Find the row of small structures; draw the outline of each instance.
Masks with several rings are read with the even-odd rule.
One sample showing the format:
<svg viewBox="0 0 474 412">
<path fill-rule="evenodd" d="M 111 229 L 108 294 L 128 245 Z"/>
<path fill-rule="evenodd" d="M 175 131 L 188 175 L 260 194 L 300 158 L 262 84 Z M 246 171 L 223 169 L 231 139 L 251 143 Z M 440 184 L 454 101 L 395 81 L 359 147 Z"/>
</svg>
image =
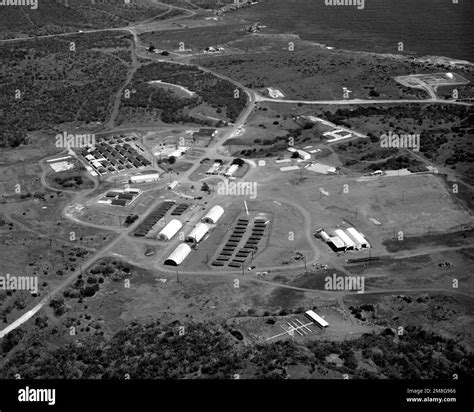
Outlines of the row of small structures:
<svg viewBox="0 0 474 412">
<path fill-rule="evenodd" d="M 258 248 L 258 245 L 264 234 L 266 227 L 266 222 L 263 220 L 255 220 L 250 234 L 248 233 L 249 227 L 249 219 L 245 218 L 239 218 L 237 222 L 216 260 L 212 262 L 212 266 L 221 267 L 227 264 L 229 267 L 236 268 L 241 268 L 248 258 L 251 253 L 253 257 Z M 245 238 L 247 239 L 243 245 L 242 244 Z"/>
<path fill-rule="evenodd" d="M 150 166 L 151 162 L 140 153 L 138 152 L 136 147 L 126 143 L 120 144 L 113 140 L 105 141 L 97 144 L 93 147 L 89 148 L 83 148 L 80 153 L 89 164 L 90 172 L 92 171 L 101 175 L 109 173 L 114 173 L 129 169 L 135 169 L 143 167 Z M 131 140 L 132 142 L 132 138 L 127 138 Z"/>
</svg>

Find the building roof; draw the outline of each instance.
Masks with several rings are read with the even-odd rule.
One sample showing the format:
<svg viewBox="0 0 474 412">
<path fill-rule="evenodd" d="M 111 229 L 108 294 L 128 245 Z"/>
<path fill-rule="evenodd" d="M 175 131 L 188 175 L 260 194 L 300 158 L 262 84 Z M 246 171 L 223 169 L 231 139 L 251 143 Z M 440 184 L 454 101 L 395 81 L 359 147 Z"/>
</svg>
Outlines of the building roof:
<svg viewBox="0 0 474 412">
<path fill-rule="evenodd" d="M 209 228 L 206 224 L 202 223 L 198 223 L 193 229 L 187 237 L 188 240 L 192 240 L 196 242 L 196 243 L 201 241 L 204 236 L 206 235 L 209 230 Z"/>
<path fill-rule="evenodd" d="M 220 206 L 218 205 L 214 205 L 209 211 L 202 219 L 203 222 L 217 223 L 217 222 L 224 213 L 224 209 Z"/>
<path fill-rule="evenodd" d="M 306 314 L 307 315 L 320 324 L 321 326 L 325 327 L 329 325 L 328 322 L 321 317 L 312 310 L 309 310 L 305 312 Z"/>
<path fill-rule="evenodd" d="M 368 245 L 368 243 L 364 236 L 354 228 L 348 228 L 347 231 L 360 245 Z"/>
<path fill-rule="evenodd" d="M 335 230 L 336 235 L 344 242 L 347 247 L 354 247 L 356 246 L 353 240 L 341 229 L 336 229 L 338 230 Z"/>
<path fill-rule="evenodd" d="M 183 226 L 181 222 L 177 219 L 173 219 L 159 232 L 158 237 L 158 238 L 162 239 L 167 240 L 171 239 L 182 227 Z"/>
<path fill-rule="evenodd" d="M 232 164 L 224 174 L 227 176 L 231 176 L 238 170 L 239 166 L 236 164 Z"/>
<path fill-rule="evenodd" d="M 145 174 L 135 175 L 130 178 L 130 180 L 135 181 L 139 181 L 150 180 L 159 179 L 159 173 L 147 173 L 149 174 Z"/>
<path fill-rule="evenodd" d="M 113 199 L 111 203 L 113 205 L 125 206 L 127 204 L 127 200 L 123 199 Z"/>
<path fill-rule="evenodd" d="M 331 242 L 337 249 L 341 249 L 345 248 L 345 244 L 338 236 L 334 236 L 334 237 L 329 238 L 329 242 Z"/>
<path fill-rule="evenodd" d="M 177 266 L 181 264 L 189 254 L 191 251 L 191 247 L 185 243 L 181 243 L 171 254 L 165 261 L 164 263 L 168 265 Z"/>
<path fill-rule="evenodd" d="M 194 133 L 194 135 L 196 135 L 207 136 L 212 137 L 213 135 L 216 131 L 216 129 L 206 128 L 201 128 L 199 131 Z"/>
<path fill-rule="evenodd" d="M 319 233 L 322 239 L 327 242 L 328 240 L 329 242 L 331 238 L 330 237 L 330 236 L 323 230 Z"/>
</svg>

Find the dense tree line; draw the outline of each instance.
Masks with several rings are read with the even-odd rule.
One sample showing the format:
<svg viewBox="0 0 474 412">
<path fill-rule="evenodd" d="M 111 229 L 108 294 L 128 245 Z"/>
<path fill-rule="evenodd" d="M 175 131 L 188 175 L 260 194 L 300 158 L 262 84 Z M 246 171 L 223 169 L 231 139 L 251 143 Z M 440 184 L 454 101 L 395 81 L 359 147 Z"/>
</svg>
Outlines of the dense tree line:
<svg viewBox="0 0 474 412">
<path fill-rule="evenodd" d="M 454 372 L 461 376 L 472 375 L 474 358 L 472 354 L 456 342 L 418 327 L 407 326 L 402 337 L 388 328 L 381 334 L 367 334 L 349 341 L 308 341 L 304 344 L 291 341 L 282 341 L 269 344 L 247 345 L 241 343 L 227 327 L 216 324 L 172 324 L 164 326 L 157 322 L 148 324 L 131 323 L 126 329 L 117 333 L 109 339 L 99 336 L 89 337 L 77 344 L 73 343 L 57 348 L 48 347 L 40 333 L 28 338 L 28 346 L 14 351 L 25 333 L 19 330 L 2 341 L 2 354 L 12 352 L 0 370 L 0 378 L 9 378 L 18 373 L 24 378 L 102 378 L 123 379 L 126 373 L 133 378 L 171 379 L 176 378 L 232 378 L 234 374 L 252 378 L 286 378 L 288 366 L 303 364 L 313 371 L 317 368 L 342 374 L 347 373 L 356 378 L 430 379 L 437 378 L 451 378 Z M 344 362 L 343 366 L 337 366 L 327 361 L 326 356 L 336 353 Z M 377 368 L 377 374 L 360 367 L 361 363 L 372 362 Z"/>
<path fill-rule="evenodd" d="M 109 114 L 111 98 L 123 83 L 126 77 L 127 68 L 123 65 L 117 64 L 117 60 L 102 53 L 90 50 L 89 47 L 99 48 L 109 47 L 115 43 L 119 46 L 128 45 L 124 35 L 103 34 L 89 39 L 71 37 L 70 41 L 75 41 L 76 51 L 72 52 L 69 48 L 70 43 L 58 38 L 17 43 L 0 46 L 0 58 L 2 62 L 0 71 L 0 147 L 14 147 L 28 143 L 27 133 L 40 130 L 50 132 L 53 137 L 57 132 L 57 127 L 64 123 L 84 124 L 105 121 Z"/>
<path fill-rule="evenodd" d="M 223 111 L 228 120 L 235 121 L 246 105 L 246 94 L 229 82 L 218 78 L 195 67 L 182 66 L 166 63 L 152 63 L 141 67 L 136 73 L 133 82 L 133 88 L 137 91 L 128 99 L 122 99 L 122 105 L 132 107 L 138 107 L 148 110 L 159 109 L 161 120 L 167 123 L 180 122 L 192 122 L 197 120 L 186 115 L 185 111 L 204 103 L 218 110 Z M 160 80 L 164 82 L 182 86 L 197 94 L 198 97 L 182 98 L 170 91 L 164 90 L 147 83 L 154 80 Z"/>
</svg>

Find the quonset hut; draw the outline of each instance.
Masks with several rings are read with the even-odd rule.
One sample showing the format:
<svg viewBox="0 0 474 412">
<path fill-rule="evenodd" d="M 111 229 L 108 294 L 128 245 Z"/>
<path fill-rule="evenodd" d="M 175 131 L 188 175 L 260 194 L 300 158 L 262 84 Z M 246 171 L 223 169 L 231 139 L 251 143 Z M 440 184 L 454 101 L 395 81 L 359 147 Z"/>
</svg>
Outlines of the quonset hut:
<svg viewBox="0 0 474 412">
<path fill-rule="evenodd" d="M 181 222 L 177 219 L 173 219 L 159 232 L 158 237 L 159 240 L 168 241 L 173 238 L 176 234 L 182 227 L 183 226 Z"/>
<path fill-rule="evenodd" d="M 337 229 L 336 231 L 335 229 L 335 234 L 343 241 L 345 245 L 348 250 L 353 249 L 351 250 L 355 249 L 356 246 L 354 241 L 341 229 Z"/>
<path fill-rule="evenodd" d="M 201 220 L 204 223 L 216 224 L 217 222 L 221 217 L 224 213 L 224 209 L 220 206 L 218 205 L 214 205 L 209 211 Z"/>
<path fill-rule="evenodd" d="M 181 243 L 164 262 L 165 265 L 176 266 L 178 266 L 184 261 L 191 251 L 191 247 L 185 243 Z"/>
<path fill-rule="evenodd" d="M 209 231 L 209 227 L 206 224 L 202 223 L 198 223 L 189 234 L 186 238 L 186 242 L 190 243 L 195 244 L 199 243 Z"/>
<path fill-rule="evenodd" d="M 351 237 L 355 240 L 356 246 L 357 249 L 366 248 L 370 248 L 370 245 L 363 235 L 354 228 L 348 228 L 347 231 Z"/>
</svg>

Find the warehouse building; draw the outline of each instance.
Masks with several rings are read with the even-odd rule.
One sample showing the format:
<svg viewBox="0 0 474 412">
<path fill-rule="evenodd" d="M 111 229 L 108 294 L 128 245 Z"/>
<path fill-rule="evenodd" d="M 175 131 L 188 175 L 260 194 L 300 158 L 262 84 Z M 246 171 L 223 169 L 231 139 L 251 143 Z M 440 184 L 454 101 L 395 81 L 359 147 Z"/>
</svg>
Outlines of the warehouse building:
<svg viewBox="0 0 474 412">
<path fill-rule="evenodd" d="M 346 249 L 347 250 L 351 250 L 355 249 L 356 245 L 354 241 L 341 229 L 337 229 L 336 231 L 335 229 L 335 234 L 344 242 Z"/>
<path fill-rule="evenodd" d="M 347 231 L 352 238 L 354 239 L 356 246 L 357 249 L 366 248 L 370 248 L 370 244 L 367 241 L 363 235 L 354 228 L 348 228 Z"/>
<path fill-rule="evenodd" d="M 224 209 L 220 206 L 218 205 L 214 205 L 209 211 L 202 219 L 202 222 L 205 223 L 216 224 L 217 222 L 221 217 L 224 213 Z"/>
<path fill-rule="evenodd" d="M 130 179 L 130 183 L 142 183 L 151 182 L 159 180 L 159 176 L 160 177 L 158 173 L 150 173 L 148 174 L 143 174 L 132 176 Z"/>
<path fill-rule="evenodd" d="M 191 251 L 191 247 L 185 243 L 181 243 L 164 262 L 165 265 L 176 266 L 178 266 L 184 261 Z"/>
<path fill-rule="evenodd" d="M 224 174 L 225 176 L 229 177 L 233 176 L 238 169 L 240 167 L 236 164 L 232 164 Z"/>
<path fill-rule="evenodd" d="M 346 246 L 344 242 L 337 236 L 333 236 L 335 237 L 330 237 L 328 241 L 327 242 L 333 250 L 337 252 L 346 250 Z"/>
<path fill-rule="evenodd" d="M 329 242 L 330 240 L 330 236 L 323 230 L 322 229 L 319 233 L 320 237 L 326 242 Z"/>
<path fill-rule="evenodd" d="M 312 310 L 309 310 L 305 312 L 305 315 L 312 321 L 322 328 L 327 328 L 329 325 L 323 318 L 318 315 Z"/>
<path fill-rule="evenodd" d="M 182 228 L 182 224 L 179 220 L 175 219 L 173 219 L 160 231 L 158 235 L 158 239 L 164 241 L 168 241 L 174 237 L 178 231 Z"/>
<path fill-rule="evenodd" d="M 209 227 L 204 223 L 198 223 L 191 232 L 186 238 L 186 242 L 190 243 L 195 244 L 199 243 L 209 231 Z"/>
</svg>

